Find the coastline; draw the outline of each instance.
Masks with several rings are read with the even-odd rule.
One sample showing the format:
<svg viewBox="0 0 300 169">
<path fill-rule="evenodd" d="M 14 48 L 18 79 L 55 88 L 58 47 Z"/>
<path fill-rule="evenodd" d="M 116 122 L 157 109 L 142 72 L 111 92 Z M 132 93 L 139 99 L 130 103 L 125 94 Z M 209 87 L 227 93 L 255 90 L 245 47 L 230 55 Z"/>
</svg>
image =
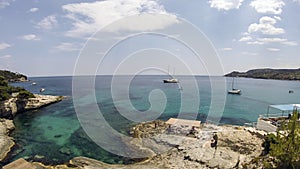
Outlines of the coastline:
<svg viewBox="0 0 300 169">
<path fill-rule="evenodd" d="M 243 72 L 234 71 L 224 75 L 226 77 L 240 77 L 258 79 L 262 79 L 279 80 L 298 81 L 300 81 L 300 69 L 276 69 L 265 68 L 261 69 L 254 69 Z"/>
<path fill-rule="evenodd" d="M 0 120 L 0 163 L 7 161 L 8 155 L 11 151 L 15 145 L 15 143 L 14 139 L 10 135 L 13 131 L 15 128 L 13 121 L 13 119 L 18 113 L 22 113 L 31 110 L 37 109 L 56 103 L 60 101 L 64 98 L 63 96 L 59 96 L 45 95 L 34 94 L 35 98 L 31 98 L 23 100 L 19 100 L 15 97 L 9 99 L 1 103 L 0 110 L 1 117 Z"/>
<path fill-rule="evenodd" d="M 156 121 L 138 124 L 131 129 L 133 130 L 138 130 L 141 134 L 138 136 L 131 132 L 136 141 L 132 142 L 127 142 L 128 146 L 139 147 L 140 150 L 151 150 L 154 154 L 143 161 L 132 164 L 109 164 L 93 159 L 85 157 L 76 157 L 72 159 L 67 163 L 53 166 L 47 166 L 39 162 L 29 162 L 34 166 L 41 168 L 121 168 L 126 169 L 151 168 L 213 168 L 217 167 L 222 168 L 226 168 L 241 167 L 251 162 L 252 159 L 259 156 L 262 150 L 261 146 L 263 139 L 249 131 L 244 126 L 226 125 L 219 126 L 211 124 L 205 124 L 198 128 L 196 138 L 185 135 L 187 131 L 185 127 L 176 127 L 177 133 L 170 133 L 166 131 L 166 125 L 164 121 L 156 120 Z M 219 137 L 218 149 L 210 147 L 210 143 L 211 137 L 215 131 Z M 156 151 L 156 147 L 163 148 L 167 148 L 162 151 Z M 148 138 L 149 140 L 145 142 Z"/>
</svg>

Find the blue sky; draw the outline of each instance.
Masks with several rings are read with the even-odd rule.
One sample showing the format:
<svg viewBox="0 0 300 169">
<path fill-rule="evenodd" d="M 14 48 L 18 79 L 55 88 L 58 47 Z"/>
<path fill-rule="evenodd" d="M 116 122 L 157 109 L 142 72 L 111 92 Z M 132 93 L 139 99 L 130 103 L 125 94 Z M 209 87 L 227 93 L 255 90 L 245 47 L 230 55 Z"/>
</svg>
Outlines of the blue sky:
<svg viewBox="0 0 300 169">
<path fill-rule="evenodd" d="M 299 18 L 300 0 L 177 0 L 109 0 L 95 1 L 87 0 L 83 1 L 75 0 L 0 0 L 0 22 L 1 26 L 0 37 L 0 69 L 7 69 L 25 74 L 29 76 L 46 76 L 73 75 L 76 61 L 82 49 L 91 35 L 108 25 L 126 17 L 148 13 L 153 14 L 163 14 L 169 17 L 148 18 L 138 22 L 128 22 L 127 31 L 143 32 L 144 31 L 164 29 L 177 24 L 182 19 L 186 20 L 202 31 L 214 46 L 218 54 L 223 72 L 226 73 L 234 70 L 243 71 L 255 68 L 300 68 L 300 52 L 299 48 L 300 42 L 300 25 Z M 155 65 L 153 59 L 156 59 L 155 63 L 160 62 L 160 68 L 167 69 L 167 64 L 176 68 L 176 74 L 187 74 L 177 59 L 172 59 L 172 48 L 182 54 L 177 54 L 180 60 L 186 61 L 191 69 L 197 69 L 194 74 L 206 74 L 205 65 L 199 66 L 190 57 L 191 53 L 175 42 L 160 40 L 153 37 L 147 37 L 140 40 L 134 40 L 121 43 L 115 50 L 106 55 L 105 65 L 99 65 L 97 72 L 101 74 L 112 74 L 123 59 L 129 56 L 144 59 L 130 59 L 142 66 L 138 60 Z M 170 50 L 170 53 L 162 50 L 147 51 L 133 52 L 143 48 L 155 48 L 159 46 L 165 50 Z M 213 71 L 209 74 L 221 74 Z M 114 33 L 121 33 L 116 29 Z M 128 69 L 132 67 L 132 62 Z M 103 42 L 98 45 L 102 46 Z"/>
</svg>

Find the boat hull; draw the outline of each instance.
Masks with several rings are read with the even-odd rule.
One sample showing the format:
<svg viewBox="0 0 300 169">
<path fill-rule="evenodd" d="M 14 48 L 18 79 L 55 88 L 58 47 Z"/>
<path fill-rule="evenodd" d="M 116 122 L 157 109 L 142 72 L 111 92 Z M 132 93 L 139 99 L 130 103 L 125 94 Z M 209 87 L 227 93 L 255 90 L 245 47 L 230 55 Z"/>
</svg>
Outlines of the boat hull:
<svg viewBox="0 0 300 169">
<path fill-rule="evenodd" d="M 231 89 L 233 90 L 229 90 L 228 93 L 229 94 L 233 94 L 240 95 L 241 94 L 241 90 L 237 89 Z"/>
<path fill-rule="evenodd" d="M 164 79 L 163 82 L 166 83 L 178 83 L 178 80 L 176 79 Z"/>
</svg>

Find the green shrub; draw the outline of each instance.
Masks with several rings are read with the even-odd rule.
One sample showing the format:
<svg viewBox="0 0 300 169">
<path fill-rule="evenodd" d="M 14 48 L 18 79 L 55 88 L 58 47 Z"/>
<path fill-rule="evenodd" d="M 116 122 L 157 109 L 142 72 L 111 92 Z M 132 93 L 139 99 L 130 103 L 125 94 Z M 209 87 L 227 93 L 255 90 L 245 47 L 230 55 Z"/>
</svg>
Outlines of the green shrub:
<svg viewBox="0 0 300 169">
<path fill-rule="evenodd" d="M 0 76 L 0 101 L 3 101 L 8 99 L 11 98 L 12 93 L 19 93 L 18 96 L 19 99 L 24 99 L 33 98 L 34 96 L 34 95 L 23 88 L 19 87 L 16 87 L 9 85 L 8 84 L 4 77 Z"/>
<path fill-rule="evenodd" d="M 0 86 L 8 86 L 8 83 L 6 79 L 2 76 L 0 76 Z"/>
<path fill-rule="evenodd" d="M 11 97 L 10 94 L 7 93 L 7 92 L 0 89 L 0 101 L 3 101 L 9 99 Z"/>
<path fill-rule="evenodd" d="M 24 89 L 25 90 L 20 91 L 18 95 L 19 100 L 20 99 L 23 99 L 34 98 L 34 95 L 33 94 L 29 92 Z"/>
<path fill-rule="evenodd" d="M 264 147 L 263 155 L 266 155 L 270 153 L 271 148 L 271 144 L 276 144 L 276 136 L 273 134 L 269 134 L 265 137 L 265 141 L 264 141 L 262 146 Z"/>
<path fill-rule="evenodd" d="M 277 134 L 275 139 L 275 143 L 271 142 L 270 147 L 270 155 L 276 158 L 278 168 L 300 168 L 300 124 L 298 121 L 298 111 L 294 110 L 293 114 L 290 120 L 282 123 L 282 124 L 279 130 L 278 128 Z"/>
</svg>

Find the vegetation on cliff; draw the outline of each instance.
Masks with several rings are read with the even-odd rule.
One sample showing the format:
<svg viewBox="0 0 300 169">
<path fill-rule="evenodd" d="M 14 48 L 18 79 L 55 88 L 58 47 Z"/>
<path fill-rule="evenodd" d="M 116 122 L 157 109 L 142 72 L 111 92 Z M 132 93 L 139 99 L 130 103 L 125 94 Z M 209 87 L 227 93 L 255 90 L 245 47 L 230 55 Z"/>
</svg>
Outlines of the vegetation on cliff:
<svg viewBox="0 0 300 169">
<path fill-rule="evenodd" d="M 1 76 L 0 77 L 0 101 L 3 101 L 8 99 L 11 98 L 13 93 L 18 93 L 17 97 L 20 99 L 24 99 L 33 98 L 34 96 L 33 94 L 27 91 L 23 88 L 19 87 L 15 87 L 8 84 L 8 81 L 5 77 Z"/>
<path fill-rule="evenodd" d="M 227 77 L 240 77 L 251 78 L 268 79 L 287 80 L 300 80 L 300 69 L 255 69 L 245 72 L 240 72 L 234 71 L 230 73 L 225 75 Z"/>
<path fill-rule="evenodd" d="M 272 134 L 267 135 L 265 139 L 264 146 L 264 150 L 265 148 L 263 155 L 265 155 L 263 158 L 264 168 L 300 168 L 300 124 L 298 120 L 298 113 L 296 109 L 289 121 L 284 122 L 281 126 L 277 131 L 276 135 Z M 266 156 L 268 157 L 270 158 L 266 158 Z"/>
<path fill-rule="evenodd" d="M 23 74 L 11 72 L 6 70 L 0 70 L 0 76 L 4 77 L 8 82 L 16 82 L 23 81 L 27 81 L 27 76 L 23 75 Z"/>
</svg>

